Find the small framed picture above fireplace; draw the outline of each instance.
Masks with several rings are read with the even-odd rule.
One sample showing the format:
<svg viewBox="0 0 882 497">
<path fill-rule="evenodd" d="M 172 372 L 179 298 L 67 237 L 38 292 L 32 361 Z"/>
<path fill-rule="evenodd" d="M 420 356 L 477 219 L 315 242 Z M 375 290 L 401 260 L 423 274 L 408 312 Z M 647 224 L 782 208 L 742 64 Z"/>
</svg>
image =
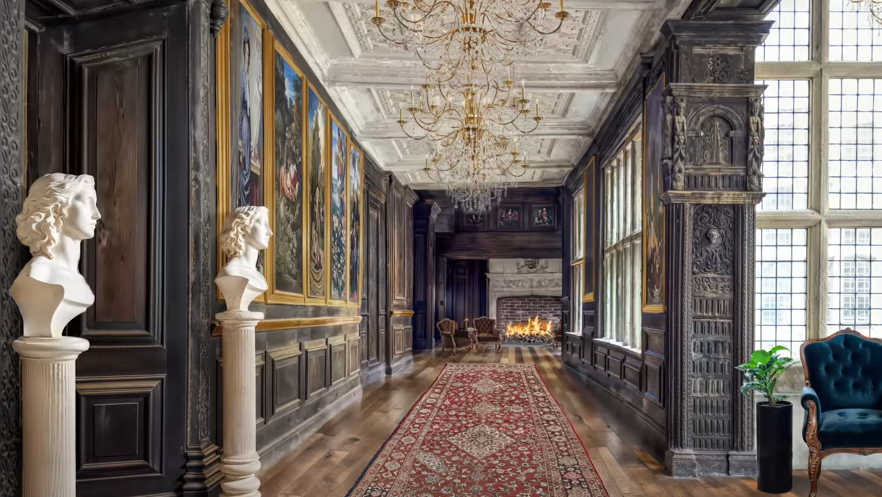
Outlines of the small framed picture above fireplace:
<svg viewBox="0 0 882 497">
<path fill-rule="evenodd" d="M 501 229 L 521 229 L 523 218 L 523 210 L 521 205 L 499 205 L 497 209 L 497 227 Z"/>
<path fill-rule="evenodd" d="M 460 229 L 464 231 L 478 231 L 486 229 L 486 219 L 487 217 L 486 213 L 479 213 L 459 212 Z"/>
<path fill-rule="evenodd" d="M 540 230 L 554 230 L 556 226 L 556 219 L 555 204 L 534 204 L 530 206 L 529 225 L 531 229 Z"/>
</svg>

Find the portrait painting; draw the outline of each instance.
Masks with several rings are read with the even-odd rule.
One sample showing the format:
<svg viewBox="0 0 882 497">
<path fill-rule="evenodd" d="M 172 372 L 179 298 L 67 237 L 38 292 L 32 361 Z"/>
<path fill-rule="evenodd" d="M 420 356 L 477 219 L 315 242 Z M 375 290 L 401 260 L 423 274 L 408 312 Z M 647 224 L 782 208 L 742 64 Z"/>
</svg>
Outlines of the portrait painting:
<svg viewBox="0 0 882 497">
<path fill-rule="evenodd" d="M 664 76 L 662 75 L 646 96 L 644 106 L 643 134 L 644 138 L 643 199 L 643 312 L 650 313 L 664 312 L 664 208 L 660 198 L 663 192 L 662 175 L 662 149 L 664 141 L 664 133 L 665 119 L 663 106 Z"/>
<path fill-rule="evenodd" d="M 326 106 L 310 86 L 307 92 L 307 154 L 308 220 L 307 241 L 308 259 L 308 298 L 325 298 L 325 240 L 326 208 L 325 189 L 327 180 L 326 167 Z"/>
<path fill-rule="evenodd" d="M 239 42 L 233 46 L 232 53 L 238 62 L 239 74 L 234 77 L 238 84 L 238 93 L 236 100 L 238 121 L 235 126 L 235 141 L 233 145 L 233 169 L 230 179 L 234 189 L 233 207 L 252 205 L 257 206 L 264 205 L 262 186 L 263 146 L 263 28 L 251 10 L 242 2 L 239 9 Z"/>
<path fill-rule="evenodd" d="M 332 117 L 330 122 L 331 128 L 331 145 L 330 212 L 331 216 L 330 237 L 330 299 L 336 301 L 347 300 L 347 286 L 346 279 L 348 275 L 346 264 L 346 244 L 347 240 L 346 231 L 347 222 L 346 215 L 346 194 L 347 138 L 342 129 Z"/>
<path fill-rule="evenodd" d="M 274 190 L 273 231 L 274 286 L 276 291 L 292 294 L 303 294 L 303 284 L 302 246 L 303 208 L 302 142 L 303 138 L 302 120 L 303 83 L 301 77 L 281 54 L 276 52 L 274 58 L 273 84 L 274 88 L 273 103 L 273 150 L 275 186 Z"/>
<path fill-rule="evenodd" d="M 531 219 L 532 227 L 537 228 L 549 228 L 555 226 L 554 212 L 554 207 L 551 205 L 533 205 L 531 208 Z"/>
<path fill-rule="evenodd" d="M 499 214 L 499 227 L 512 228 L 520 227 L 521 208 L 517 206 L 500 206 L 498 210 Z"/>
<path fill-rule="evenodd" d="M 360 298 L 361 256 L 361 218 L 362 210 L 361 206 L 362 160 L 361 152 L 350 144 L 349 155 L 349 180 L 348 185 L 349 199 L 348 203 L 350 211 L 349 220 L 349 250 L 350 254 L 349 279 L 349 303 L 358 303 Z"/>
<path fill-rule="evenodd" d="M 485 215 L 482 213 L 472 213 L 466 212 L 462 214 L 462 223 L 463 229 L 470 230 L 475 230 L 480 229 L 484 227 L 485 219 Z"/>
</svg>

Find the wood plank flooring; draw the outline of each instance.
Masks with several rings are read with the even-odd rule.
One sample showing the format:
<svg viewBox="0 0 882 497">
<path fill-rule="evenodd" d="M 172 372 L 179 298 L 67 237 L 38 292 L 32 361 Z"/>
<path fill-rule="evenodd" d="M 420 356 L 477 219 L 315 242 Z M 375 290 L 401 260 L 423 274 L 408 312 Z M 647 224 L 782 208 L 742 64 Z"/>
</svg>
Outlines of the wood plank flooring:
<svg viewBox="0 0 882 497">
<path fill-rule="evenodd" d="M 350 406 L 326 424 L 303 445 L 271 468 L 264 468 L 258 476 L 263 483 L 261 490 L 263 497 L 343 497 L 417 399 L 433 382 L 446 362 L 486 362 L 535 363 L 553 394 L 575 427 L 611 497 L 663 496 L 668 497 L 742 497 L 768 495 L 758 491 L 753 479 L 716 477 L 690 480 L 674 479 L 664 475 L 664 467 L 636 446 L 629 446 L 606 422 L 594 399 L 579 383 L 562 372 L 559 357 L 549 349 L 530 347 L 505 347 L 499 353 L 486 346 L 480 354 L 441 352 L 416 357 L 414 367 L 402 375 L 372 386 L 365 390 L 361 402 Z M 823 471 L 818 497 L 876 497 L 882 495 L 882 471 L 855 470 L 851 471 Z M 803 497 L 809 494 L 809 482 L 805 471 L 795 471 L 793 491 L 783 495 L 787 497 Z"/>
</svg>

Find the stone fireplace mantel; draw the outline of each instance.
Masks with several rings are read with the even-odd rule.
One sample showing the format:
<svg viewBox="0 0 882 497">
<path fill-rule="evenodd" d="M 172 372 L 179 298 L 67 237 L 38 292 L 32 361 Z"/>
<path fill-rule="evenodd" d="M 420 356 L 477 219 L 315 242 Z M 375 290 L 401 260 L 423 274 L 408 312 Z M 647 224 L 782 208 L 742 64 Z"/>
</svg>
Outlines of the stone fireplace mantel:
<svg viewBox="0 0 882 497">
<path fill-rule="evenodd" d="M 546 296 L 557 297 L 562 296 L 562 288 L 561 261 L 557 259 L 491 259 L 488 265 L 490 270 L 487 274 L 488 290 L 488 316 L 493 319 L 497 319 L 497 299 L 504 297 Z"/>
</svg>

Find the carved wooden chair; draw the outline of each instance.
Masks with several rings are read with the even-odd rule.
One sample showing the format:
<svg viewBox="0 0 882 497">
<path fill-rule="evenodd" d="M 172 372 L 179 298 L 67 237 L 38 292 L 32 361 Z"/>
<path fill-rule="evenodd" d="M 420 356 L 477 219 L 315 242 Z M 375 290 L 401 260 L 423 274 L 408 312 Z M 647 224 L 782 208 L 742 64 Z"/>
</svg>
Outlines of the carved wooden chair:
<svg viewBox="0 0 882 497">
<path fill-rule="evenodd" d="M 466 348 L 471 349 L 473 345 L 471 339 L 467 334 L 464 336 L 457 334 L 457 327 L 456 322 L 445 318 L 440 321 L 436 324 L 441 336 L 441 343 L 442 351 L 447 348 L 452 348 L 455 354 L 458 348 Z"/>
<path fill-rule="evenodd" d="M 502 342 L 502 338 L 499 331 L 496 327 L 496 320 L 484 316 L 476 318 L 474 322 L 477 334 L 477 340 L 479 347 L 486 343 L 495 343 L 497 353 L 501 348 Z"/>
<path fill-rule="evenodd" d="M 869 338 L 851 329 L 844 329 L 826 338 L 810 340 L 802 344 L 800 351 L 806 386 L 802 390 L 801 403 L 806 412 L 803 430 L 803 437 L 809 449 L 808 469 L 811 484 L 810 497 L 816 496 L 822 461 L 828 455 L 839 453 L 852 453 L 866 455 L 882 452 L 882 341 Z"/>
</svg>

